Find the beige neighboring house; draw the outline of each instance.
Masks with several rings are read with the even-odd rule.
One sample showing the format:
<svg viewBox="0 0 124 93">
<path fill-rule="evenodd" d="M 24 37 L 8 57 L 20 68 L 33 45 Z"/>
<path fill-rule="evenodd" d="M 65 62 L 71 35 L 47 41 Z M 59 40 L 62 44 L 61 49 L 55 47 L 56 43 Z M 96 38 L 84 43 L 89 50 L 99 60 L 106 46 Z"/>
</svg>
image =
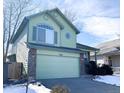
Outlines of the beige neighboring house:
<svg viewBox="0 0 124 93">
<path fill-rule="evenodd" d="M 111 67 L 112 65 L 112 67 L 114 71 L 114 73 L 119 73 L 120 71 L 120 39 L 115 39 L 117 40 L 114 40 L 102 43 L 96 46 L 96 48 L 99 48 L 100 50 L 97 54 L 97 64 L 101 65 L 102 64 L 109 64 Z M 91 54 L 91 60 L 94 60 L 95 59 L 93 54 Z"/>
</svg>

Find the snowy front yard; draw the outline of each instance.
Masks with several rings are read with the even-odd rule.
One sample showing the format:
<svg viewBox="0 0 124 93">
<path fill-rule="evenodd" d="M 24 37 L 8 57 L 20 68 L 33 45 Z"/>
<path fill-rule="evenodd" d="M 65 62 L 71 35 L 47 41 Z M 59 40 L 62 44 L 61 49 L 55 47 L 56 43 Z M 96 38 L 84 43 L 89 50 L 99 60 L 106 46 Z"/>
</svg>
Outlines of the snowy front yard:
<svg viewBox="0 0 124 93">
<path fill-rule="evenodd" d="M 26 87 L 23 85 L 13 85 L 11 86 L 10 86 L 3 88 L 3 93 L 26 93 Z M 28 89 L 28 93 L 50 93 L 51 90 L 42 85 L 41 86 L 35 85 L 30 84 Z"/>
<path fill-rule="evenodd" d="M 99 76 L 95 79 L 93 80 L 95 81 L 102 82 L 113 85 L 118 86 L 120 86 L 120 76 L 118 75 L 107 75 L 105 76 Z"/>
<path fill-rule="evenodd" d="M 93 79 L 94 81 L 103 82 L 108 84 L 117 85 L 115 86 L 120 86 L 120 76 L 118 75 L 108 75 L 104 76 L 98 76 L 97 78 Z M 20 84 L 16 84 L 18 85 L 13 85 L 7 86 L 4 88 L 3 89 L 3 93 L 26 93 L 26 86 L 23 84 L 24 85 Z M 51 90 L 42 85 L 40 86 L 39 86 L 36 84 L 30 84 L 28 89 L 28 93 L 50 93 Z"/>
</svg>

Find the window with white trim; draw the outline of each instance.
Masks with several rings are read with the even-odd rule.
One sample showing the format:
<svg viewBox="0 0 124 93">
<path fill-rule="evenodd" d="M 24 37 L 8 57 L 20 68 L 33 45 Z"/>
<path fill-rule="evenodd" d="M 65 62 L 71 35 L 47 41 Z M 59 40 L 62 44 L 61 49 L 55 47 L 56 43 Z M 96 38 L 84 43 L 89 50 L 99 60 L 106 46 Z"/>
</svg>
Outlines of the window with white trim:
<svg viewBox="0 0 124 93">
<path fill-rule="evenodd" d="M 46 25 L 42 24 L 35 26 L 33 26 L 33 30 L 32 39 L 33 41 L 37 41 L 39 43 L 54 44 L 57 44 L 57 32 L 55 31 L 54 30 L 51 26 Z"/>
</svg>

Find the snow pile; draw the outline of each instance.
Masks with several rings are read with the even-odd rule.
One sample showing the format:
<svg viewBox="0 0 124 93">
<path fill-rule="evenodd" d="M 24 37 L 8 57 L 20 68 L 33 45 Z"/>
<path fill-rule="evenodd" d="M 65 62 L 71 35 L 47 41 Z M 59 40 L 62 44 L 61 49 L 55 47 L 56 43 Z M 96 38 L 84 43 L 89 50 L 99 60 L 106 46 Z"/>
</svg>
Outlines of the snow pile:
<svg viewBox="0 0 124 93">
<path fill-rule="evenodd" d="M 115 86 L 120 86 L 120 76 L 114 75 L 108 75 L 104 76 L 99 76 L 95 79 L 93 80 L 96 81 L 103 82 L 108 84 L 117 85 Z"/>
<path fill-rule="evenodd" d="M 3 93 L 26 93 L 26 86 L 22 85 L 12 85 L 14 86 L 10 86 L 3 88 Z M 28 88 L 28 93 L 50 93 L 51 90 L 42 85 L 41 86 L 35 85 L 30 84 Z"/>
</svg>

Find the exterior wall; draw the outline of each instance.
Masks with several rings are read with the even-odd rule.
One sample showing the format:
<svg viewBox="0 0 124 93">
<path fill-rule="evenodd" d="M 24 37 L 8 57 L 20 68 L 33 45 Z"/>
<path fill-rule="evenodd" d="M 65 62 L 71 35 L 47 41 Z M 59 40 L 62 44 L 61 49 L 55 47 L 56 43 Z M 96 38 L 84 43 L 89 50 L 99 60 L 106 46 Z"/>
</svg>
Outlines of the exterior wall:
<svg viewBox="0 0 124 93">
<path fill-rule="evenodd" d="M 57 41 L 58 39 L 57 44 L 56 46 L 60 46 L 60 42 L 59 44 L 60 40 L 59 37 L 60 39 L 60 30 L 58 25 L 56 25 L 56 24 L 50 17 L 45 14 L 40 14 L 42 15 L 38 15 L 34 17 L 29 20 L 29 27 L 28 38 L 28 42 L 37 43 L 39 42 L 37 42 L 32 40 L 32 38 L 33 26 L 36 26 L 38 24 L 43 24 L 41 23 L 46 24 L 47 24 L 53 27 L 55 31 L 56 31 L 58 35 L 58 37 Z M 47 19 L 43 18 L 46 16 L 47 16 Z"/>
<path fill-rule="evenodd" d="M 112 67 L 115 74 L 120 74 L 120 55 L 113 55 L 115 56 L 111 56 L 112 62 Z"/>
<path fill-rule="evenodd" d="M 33 26 L 34 26 L 40 23 L 44 23 L 49 25 L 52 26 L 57 33 L 58 34 L 57 38 L 58 42 L 57 40 L 57 45 L 56 46 L 70 47 L 75 48 L 76 48 L 76 34 L 74 30 L 61 18 L 59 14 L 58 15 L 56 11 L 56 14 L 55 11 L 51 12 L 51 14 L 54 14 L 55 12 L 56 16 L 54 16 L 60 23 L 61 21 L 61 23 L 64 27 L 64 28 L 62 31 L 60 28 L 51 18 L 52 17 L 50 17 L 46 14 L 44 14 L 38 15 L 30 19 L 29 24 L 29 33 L 28 40 L 29 42 L 38 43 L 34 41 L 32 41 L 32 31 L 33 33 L 32 29 L 33 31 Z M 69 38 L 71 39 L 67 39 L 66 37 L 66 33 L 69 33 L 71 37 Z M 46 16 L 47 16 L 47 19 L 43 18 Z"/>
<path fill-rule="evenodd" d="M 52 11 L 52 15 L 55 16 L 56 14 L 56 19 L 60 21 L 59 22 L 64 26 L 64 28 L 61 32 L 61 35 L 60 40 L 61 38 L 60 42 L 61 40 L 61 46 L 67 47 L 71 47 L 76 48 L 76 34 L 74 30 L 69 26 L 65 20 L 63 20 L 63 19 L 56 11 Z M 66 37 L 66 33 L 69 33 L 70 35 L 70 39 L 67 39 Z"/>
<path fill-rule="evenodd" d="M 79 53 L 75 53 L 63 52 L 55 51 L 49 50 L 45 50 L 39 49 L 41 50 L 37 50 L 37 56 L 38 54 L 49 55 L 58 56 L 62 56 L 75 57 L 80 57 Z"/>
<path fill-rule="evenodd" d="M 104 56 L 97 56 L 97 64 L 108 64 L 108 61 L 106 57 Z"/>
<path fill-rule="evenodd" d="M 27 66 L 28 56 L 28 52 L 29 48 L 28 50 L 26 43 L 27 41 L 27 37 L 28 25 L 24 28 L 24 30 L 17 40 L 16 40 L 12 46 L 13 51 L 12 49 L 13 52 L 11 52 L 16 54 L 16 61 L 18 62 L 22 62 L 25 69 L 27 72 Z"/>
<path fill-rule="evenodd" d="M 110 56 L 100 55 L 98 56 L 97 57 L 97 64 L 109 64 L 109 60 L 108 57 L 111 57 L 112 63 L 112 67 L 120 67 L 120 55 L 114 55 Z M 94 57 L 91 57 L 91 60 L 94 60 Z"/>
<path fill-rule="evenodd" d="M 8 52 L 8 55 L 16 54 L 17 48 L 17 44 L 13 43 L 15 44 L 10 44 Z"/>
<path fill-rule="evenodd" d="M 97 64 L 108 64 L 108 57 L 107 57 L 103 55 L 97 55 Z M 95 61 L 95 57 L 93 56 L 89 58 L 93 61 Z"/>
<path fill-rule="evenodd" d="M 116 56 L 111 56 L 112 60 L 112 67 L 120 67 L 120 55 L 114 55 Z"/>
</svg>

